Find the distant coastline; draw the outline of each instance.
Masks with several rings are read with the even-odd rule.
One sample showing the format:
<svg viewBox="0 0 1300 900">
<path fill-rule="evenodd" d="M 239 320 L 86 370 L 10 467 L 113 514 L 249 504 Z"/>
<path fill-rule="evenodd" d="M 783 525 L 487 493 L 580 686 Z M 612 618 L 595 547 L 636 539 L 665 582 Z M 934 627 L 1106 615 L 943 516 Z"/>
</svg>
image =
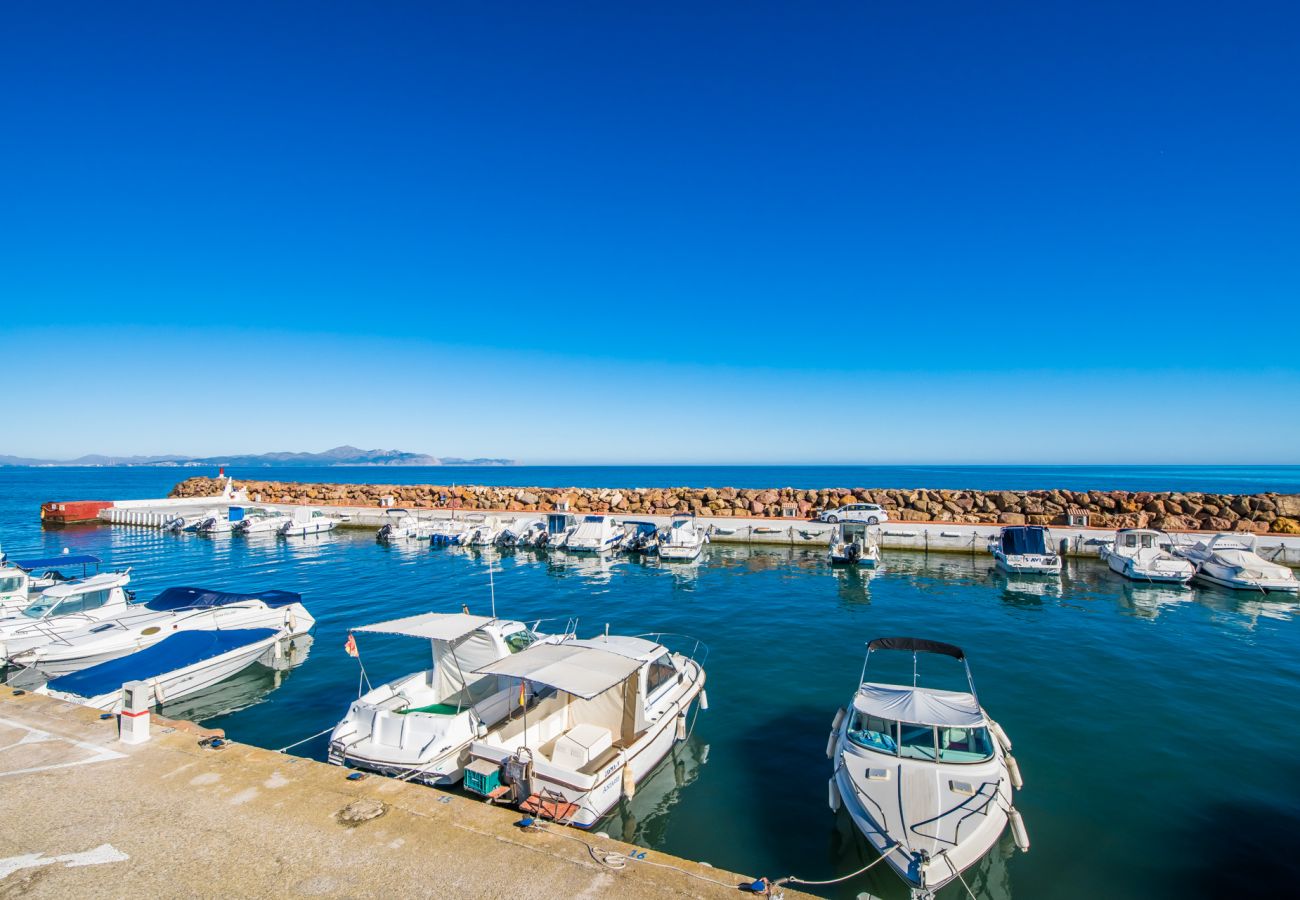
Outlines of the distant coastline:
<svg viewBox="0 0 1300 900">
<path fill-rule="evenodd" d="M 118 457 L 96 454 L 91 454 L 68 460 L 45 459 L 0 455 L 0 466 L 46 468 L 70 467 L 109 468 L 142 467 L 205 467 L 220 466 L 261 468 L 282 467 L 379 467 L 409 466 L 426 467 L 451 466 L 511 466 L 519 464 L 514 459 L 486 458 L 435 457 L 427 454 L 396 450 L 363 450 L 347 444 L 322 452 L 279 452 L 200 457 L 173 455 Z"/>
</svg>

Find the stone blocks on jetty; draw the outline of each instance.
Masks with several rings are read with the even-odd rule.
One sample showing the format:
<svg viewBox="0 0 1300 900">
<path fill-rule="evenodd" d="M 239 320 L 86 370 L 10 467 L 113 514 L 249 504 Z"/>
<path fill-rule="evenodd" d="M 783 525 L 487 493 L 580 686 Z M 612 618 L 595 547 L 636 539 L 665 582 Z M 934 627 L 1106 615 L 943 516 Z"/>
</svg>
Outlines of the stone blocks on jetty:
<svg viewBox="0 0 1300 900">
<path fill-rule="evenodd" d="M 1300 494 L 1233 495 L 1185 492 L 1066 491 L 999 491 L 839 488 L 803 489 L 669 488 L 622 489 L 306 483 L 241 480 L 235 484 L 257 502 L 379 507 L 385 497 L 399 507 L 530 512 L 555 510 L 564 502 L 571 511 L 626 515 L 692 512 L 704 516 L 812 516 L 816 511 L 858 502 L 881 503 L 895 520 L 990 524 L 1065 525 L 1067 509 L 1087 512 L 1092 528 L 1153 527 L 1168 531 L 1192 530 L 1300 534 Z M 225 484 L 221 478 L 194 477 L 177 484 L 170 494 L 174 497 L 218 496 Z"/>
</svg>

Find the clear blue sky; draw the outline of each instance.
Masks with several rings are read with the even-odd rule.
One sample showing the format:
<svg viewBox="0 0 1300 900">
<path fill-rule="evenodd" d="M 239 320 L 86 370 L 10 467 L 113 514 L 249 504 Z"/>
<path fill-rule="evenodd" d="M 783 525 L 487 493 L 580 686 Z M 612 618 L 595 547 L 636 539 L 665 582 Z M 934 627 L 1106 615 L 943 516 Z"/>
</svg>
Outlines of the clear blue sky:
<svg viewBox="0 0 1300 900">
<path fill-rule="evenodd" d="M 28 411 L 52 400 L 69 407 L 6 429 L 0 453 L 36 455 L 320 449 L 340 443 L 554 462 L 1300 462 L 1300 14 L 1294 4 L 1106 3 L 273 3 L 8 3 L 0 13 L 0 301 L 6 401 Z"/>
</svg>

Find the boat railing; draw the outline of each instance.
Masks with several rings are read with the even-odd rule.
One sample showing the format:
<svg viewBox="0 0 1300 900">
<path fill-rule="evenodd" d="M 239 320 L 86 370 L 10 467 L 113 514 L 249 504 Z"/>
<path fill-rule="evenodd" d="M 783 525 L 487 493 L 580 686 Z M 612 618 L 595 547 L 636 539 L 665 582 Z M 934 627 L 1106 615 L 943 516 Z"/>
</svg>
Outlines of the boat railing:
<svg viewBox="0 0 1300 900">
<path fill-rule="evenodd" d="M 683 647 L 688 643 L 692 646 L 690 651 L 683 654 L 689 659 L 697 663 L 702 667 L 706 661 L 709 654 L 709 647 L 701 640 L 693 636 L 681 633 L 667 632 L 655 632 L 636 635 L 636 637 L 652 641 L 672 649 L 666 639 L 670 639 L 675 642 L 681 641 Z"/>
</svg>

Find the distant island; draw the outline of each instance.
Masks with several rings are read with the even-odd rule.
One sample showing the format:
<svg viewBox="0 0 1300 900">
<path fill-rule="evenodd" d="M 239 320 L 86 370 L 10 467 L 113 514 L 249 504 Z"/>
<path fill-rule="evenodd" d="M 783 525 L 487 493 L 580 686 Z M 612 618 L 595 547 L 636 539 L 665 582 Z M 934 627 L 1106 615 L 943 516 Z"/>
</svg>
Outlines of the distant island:
<svg viewBox="0 0 1300 900">
<path fill-rule="evenodd" d="M 38 467 L 71 466 L 91 467 L 168 466 L 183 467 L 224 465 L 236 467 L 418 466 L 509 466 L 518 464 L 514 459 L 482 458 L 436 457 L 426 454 L 395 450 L 367 450 L 345 445 L 319 453 L 301 452 L 273 452 L 264 454 L 197 457 L 173 455 L 120 457 L 92 454 L 68 460 L 52 460 L 0 455 L 0 466 L 34 466 Z"/>
</svg>

